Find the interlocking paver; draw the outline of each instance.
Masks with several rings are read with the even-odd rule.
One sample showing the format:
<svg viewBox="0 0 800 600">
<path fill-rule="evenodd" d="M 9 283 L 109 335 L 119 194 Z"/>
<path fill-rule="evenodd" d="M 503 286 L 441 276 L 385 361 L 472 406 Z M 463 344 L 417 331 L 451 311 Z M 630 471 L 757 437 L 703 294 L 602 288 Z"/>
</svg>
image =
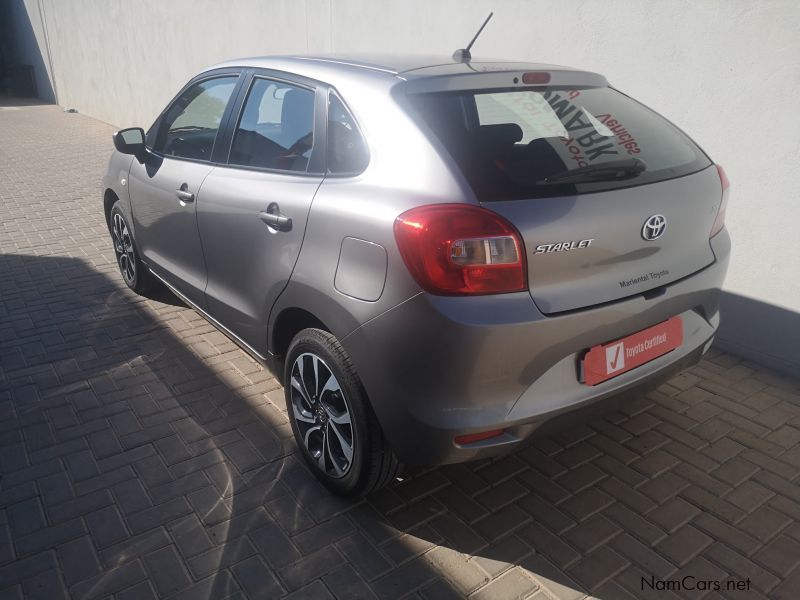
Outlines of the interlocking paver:
<svg viewBox="0 0 800 600">
<path fill-rule="evenodd" d="M 491 582 L 476 593 L 473 597 L 476 600 L 490 600 L 496 598 L 522 598 L 527 596 L 538 588 L 536 582 L 522 569 L 517 568 L 508 572 Z"/>
<path fill-rule="evenodd" d="M 675 565 L 632 536 L 626 533 L 622 534 L 614 538 L 609 544 L 616 552 L 628 559 L 631 563 L 635 563 L 644 571 L 662 579 L 665 579 L 676 570 Z"/>
<path fill-rule="evenodd" d="M 407 531 L 407 533 L 394 538 L 382 547 L 383 552 L 393 564 L 399 565 L 425 553 L 443 541 L 443 540 L 436 530 L 432 528 L 430 524 L 426 523 Z"/>
<path fill-rule="evenodd" d="M 329 546 L 315 551 L 300 559 L 294 563 L 283 568 L 279 572 L 281 578 L 290 590 L 295 590 L 301 587 L 307 583 L 307 573 L 313 573 L 316 575 L 324 575 L 332 571 L 345 561 L 335 547 Z"/>
<path fill-rule="evenodd" d="M 89 529 L 90 533 L 98 548 L 104 548 L 126 539 L 129 535 L 123 522 L 119 512 L 115 506 L 109 506 L 88 514 L 84 518 Z"/>
<path fill-rule="evenodd" d="M 768 541 L 784 528 L 792 523 L 792 519 L 769 507 L 761 507 L 743 519 L 739 524 L 742 529 L 763 542 Z"/>
<path fill-rule="evenodd" d="M 759 564 L 774 573 L 785 578 L 800 562 L 800 542 L 794 540 L 786 536 L 778 536 L 753 555 L 754 560 Z"/>
<path fill-rule="evenodd" d="M 609 548 L 601 550 L 583 558 L 570 569 L 570 574 L 586 589 L 595 589 L 622 571 L 629 564 L 627 560 Z"/>
<path fill-rule="evenodd" d="M 538 523 L 531 523 L 519 531 L 518 535 L 545 556 L 558 566 L 563 568 L 574 563 L 581 558 L 581 553 L 557 536 L 548 531 Z"/>
<path fill-rule="evenodd" d="M 6 509 L 8 518 L 11 525 L 12 531 L 15 537 L 20 537 L 38 530 L 46 526 L 46 519 L 39 498 L 31 498 L 11 505 Z"/>
<path fill-rule="evenodd" d="M 143 557 L 145 567 L 156 590 L 160 596 L 167 596 L 191 585 L 191 579 L 186 571 L 185 567 L 174 546 L 166 546 Z"/>
<path fill-rule="evenodd" d="M 754 597 L 796 597 L 800 592 L 800 382 L 714 349 L 696 367 L 592 420 L 535 440 L 515 454 L 495 460 L 420 471 L 358 503 L 333 497 L 308 474 L 294 448 L 281 391 L 275 379 L 198 315 L 163 291 L 143 299 L 128 292 L 118 275 L 103 218 L 98 182 L 111 148 L 109 126 L 50 106 L 26 106 L 7 112 L 0 101 L 0 431 L 0 597 L 214 598 L 219 597 L 421 598 L 474 597 L 584 598 L 677 597 L 669 592 L 642 590 L 641 577 L 752 578 Z"/>
<path fill-rule="evenodd" d="M 90 599 L 103 597 L 125 589 L 144 580 L 147 576 L 139 560 L 135 560 L 117 567 L 111 568 L 96 576 L 73 586 L 70 590 L 73 597 Z"/>
<path fill-rule="evenodd" d="M 85 527 L 80 519 L 75 519 L 56 525 L 40 529 L 35 532 L 23 537 L 14 538 L 14 542 L 18 556 L 25 556 L 38 553 L 49 549 L 61 543 L 75 538 L 85 533 Z"/>
<path fill-rule="evenodd" d="M 234 565 L 231 569 L 234 575 L 240 584 L 249 595 L 253 598 L 270 598 L 279 597 L 285 594 L 285 591 L 273 572 L 263 561 L 259 556 L 253 556 Z"/>
<path fill-rule="evenodd" d="M 658 544 L 656 548 L 660 553 L 668 558 L 675 564 L 679 566 L 683 566 L 690 562 L 706 547 L 713 543 L 713 539 L 704 533 L 695 528 L 690 525 L 686 525 Z"/>
<path fill-rule="evenodd" d="M 171 539 L 163 528 L 157 528 L 142 534 L 134 535 L 126 539 L 100 551 L 99 554 L 104 564 L 109 565 L 117 565 L 130 560 L 135 559 L 148 553 L 159 549 L 171 543 Z"/>
<path fill-rule="evenodd" d="M 88 535 L 58 546 L 57 550 L 64 579 L 67 587 L 95 575 L 101 571 L 97 556 L 97 552 L 92 539 Z"/>
<path fill-rule="evenodd" d="M 154 600 L 158 597 L 150 581 L 145 580 L 116 594 L 115 596 L 116 600 Z"/>
<path fill-rule="evenodd" d="M 126 515 L 143 510 L 152 506 L 152 503 L 142 483 L 137 479 L 131 479 L 118 483 L 112 487 L 112 491 L 117 504 L 121 511 Z"/>
</svg>

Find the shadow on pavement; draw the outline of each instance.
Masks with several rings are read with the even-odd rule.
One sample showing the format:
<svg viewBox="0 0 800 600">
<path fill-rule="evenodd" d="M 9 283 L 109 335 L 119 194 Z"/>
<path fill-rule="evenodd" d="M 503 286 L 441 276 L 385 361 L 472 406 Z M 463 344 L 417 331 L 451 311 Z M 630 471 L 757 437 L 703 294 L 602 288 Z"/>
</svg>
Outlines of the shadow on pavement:
<svg viewBox="0 0 800 600">
<path fill-rule="evenodd" d="M 641 577 L 740 576 L 717 562 L 685 563 L 683 549 L 659 546 L 680 526 L 700 513 L 715 485 L 705 473 L 712 458 L 691 452 L 720 438 L 720 431 L 682 432 L 697 422 L 671 409 L 706 403 L 700 392 L 687 393 L 698 378 L 684 373 L 648 396 L 630 400 L 621 409 L 553 436 L 539 438 L 516 454 L 496 460 L 421 471 L 360 503 L 334 497 L 310 475 L 297 455 L 283 406 L 283 393 L 274 380 L 193 311 L 186 310 L 167 292 L 156 301 L 132 295 L 109 264 L 105 273 L 78 258 L 1 255 L 0 260 L 0 527 L 7 520 L 13 547 L 5 556 L 0 542 L 0 590 L 20 585 L 25 593 L 47 581 L 26 567 L 38 556 L 75 598 L 103 597 L 140 586 L 146 577 L 159 597 L 224 598 L 242 588 L 250 597 L 273 598 L 298 590 L 321 597 L 326 588 L 341 597 L 460 597 L 478 590 L 476 598 L 527 596 L 539 587 L 555 598 L 582 597 L 586 590 L 601 598 L 642 597 Z M 98 567 L 70 570 L 65 551 L 88 534 Z M 699 488 L 693 504 L 676 496 L 689 485 Z M 674 523 L 662 507 L 684 511 L 686 520 Z"/>
</svg>

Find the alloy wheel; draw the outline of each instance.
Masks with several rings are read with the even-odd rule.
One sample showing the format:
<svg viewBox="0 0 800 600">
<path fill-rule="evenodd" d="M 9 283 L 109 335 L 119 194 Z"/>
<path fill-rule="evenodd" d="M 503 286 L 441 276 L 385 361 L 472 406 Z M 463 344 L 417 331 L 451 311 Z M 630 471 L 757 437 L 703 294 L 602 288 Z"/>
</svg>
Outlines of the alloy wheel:
<svg viewBox="0 0 800 600">
<path fill-rule="evenodd" d="M 298 356 L 292 367 L 290 379 L 291 408 L 305 449 L 321 471 L 334 478 L 344 477 L 349 471 L 353 461 L 354 445 L 354 433 L 349 406 L 344 393 L 334 373 L 322 359 L 313 353 L 303 353 Z"/>
<path fill-rule="evenodd" d="M 126 282 L 131 286 L 136 278 L 136 264 L 133 243 L 123 216 L 119 213 L 114 212 L 112 219 L 112 231 L 114 247 L 120 270 Z"/>
</svg>

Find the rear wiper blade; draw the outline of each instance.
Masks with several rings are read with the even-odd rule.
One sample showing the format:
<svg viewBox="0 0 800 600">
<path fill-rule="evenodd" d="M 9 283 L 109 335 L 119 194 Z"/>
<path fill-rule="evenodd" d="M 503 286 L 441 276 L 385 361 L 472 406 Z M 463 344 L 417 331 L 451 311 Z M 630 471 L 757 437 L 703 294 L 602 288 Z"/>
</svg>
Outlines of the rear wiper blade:
<svg viewBox="0 0 800 600">
<path fill-rule="evenodd" d="M 644 162 L 636 158 L 613 161 L 609 161 L 576 169 L 561 171 L 537 182 L 537 185 L 572 184 L 608 180 L 620 180 L 634 178 L 646 170 L 646 166 Z"/>
</svg>

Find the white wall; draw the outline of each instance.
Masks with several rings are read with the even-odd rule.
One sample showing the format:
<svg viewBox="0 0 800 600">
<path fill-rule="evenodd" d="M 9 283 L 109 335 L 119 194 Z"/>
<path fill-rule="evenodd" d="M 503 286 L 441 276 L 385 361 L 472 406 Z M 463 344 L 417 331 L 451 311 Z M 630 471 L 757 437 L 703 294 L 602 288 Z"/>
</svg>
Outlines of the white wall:
<svg viewBox="0 0 800 600">
<path fill-rule="evenodd" d="M 727 221 L 735 244 L 727 290 L 787 310 L 789 315 L 800 315 L 800 252 L 796 230 L 800 215 L 800 186 L 795 178 L 800 167 L 800 119 L 796 113 L 800 90 L 800 4 L 795 0 L 591 0 L 437 0 L 380 1 L 376 0 L 246 0 L 223 2 L 212 0 L 41 0 L 49 36 L 59 103 L 114 124 L 146 126 L 185 81 L 203 67 L 231 57 L 276 53 L 369 51 L 449 53 L 464 45 L 491 9 L 497 13 L 472 51 L 474 55 L 550 62 L 600 71 L 617 87 L 658 110 L 687 131 L 718 162 L 725 166 L 733 186 Z"/>
</svg>

